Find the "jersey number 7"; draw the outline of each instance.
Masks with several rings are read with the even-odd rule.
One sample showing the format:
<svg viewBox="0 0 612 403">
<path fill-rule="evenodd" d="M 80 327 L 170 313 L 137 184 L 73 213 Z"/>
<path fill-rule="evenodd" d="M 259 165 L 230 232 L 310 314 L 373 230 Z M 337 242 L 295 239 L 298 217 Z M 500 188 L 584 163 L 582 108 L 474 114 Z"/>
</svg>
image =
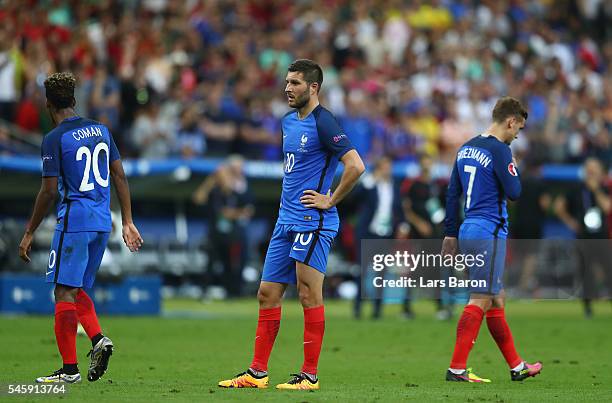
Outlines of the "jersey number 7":
<svg viewBox="0 0 612 403">
<path fill-rule="evenodd" d="M 477 168 L 474 166 L 469 165 L 465 165 L 464 167 L 464 171 L 470 174 L 468 183 L 468 187 L 466 193 L 466 208 L 469 209 L 471 204 L 471 197 L 472 191 L 473 189 L 474 179 L 476 175 Z"/>
</svg>

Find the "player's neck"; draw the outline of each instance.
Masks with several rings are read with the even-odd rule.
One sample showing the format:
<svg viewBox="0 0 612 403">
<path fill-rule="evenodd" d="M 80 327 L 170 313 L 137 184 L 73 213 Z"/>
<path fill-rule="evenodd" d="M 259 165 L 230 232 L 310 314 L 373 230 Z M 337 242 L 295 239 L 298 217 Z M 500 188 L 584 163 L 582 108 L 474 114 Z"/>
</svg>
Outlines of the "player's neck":
<svg viewBox="0 0 612 403">
<path fill-rule="evenodd" d="M 63 108 L 65 109 L 56 110 L 53 115 L 54 120 L 56 125 L 58 125 L 64 120 L 72 117 L 77 116 L 77 115 L 73 108 Z"/>
<path fill-rule="evenodd" d="M 319 104 L 318 98 L 312 97 L 311 98 L 307 105 L 297 109 L 298 113 L 298 118 L 301 120 L 308 116 Z"/>
<path fill-rule="evenodd" d="M 500 142 L 507 143 L 505 136 L 504 129 L 495 124 L 493 124 L 482 134 L 485 136 L 490 136 L 494 137 L 500 141 Z"/>
</svg>

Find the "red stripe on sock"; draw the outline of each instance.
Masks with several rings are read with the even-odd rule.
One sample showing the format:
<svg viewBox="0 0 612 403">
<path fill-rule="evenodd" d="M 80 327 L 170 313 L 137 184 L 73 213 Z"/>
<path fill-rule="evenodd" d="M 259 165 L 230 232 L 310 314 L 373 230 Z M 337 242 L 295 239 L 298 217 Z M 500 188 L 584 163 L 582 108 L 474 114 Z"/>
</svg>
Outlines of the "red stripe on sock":
<svg viewBox="0 0 612 403">
<path fill-rule="evenodd" d="M 54 327 L 58 348 L 63 360 L 63 364 L 77 364 L 76 341 L 76 335 L 78 323 L 76 304 L 69 302 L 57 302 L 55 306 L 55 325 Z"/>
<path fill-rule="evenodd" d="M 318 362 L 322 345 L 325 327 L 325 320 L 324 305 L 312 308 L 304 308 L 304 361 L 301 371 L 310 374 L 316 374 L 317 372 Z"/>
<path fill-rule="evenodd" d="M 484 314 L 484 311 L 479 307 L 475 305 L 466 305 L 457 325 L 456 341 L 454 351 L 450 365 L 451 368 L 458 369 L 465 369 L 466 367 L 468 356 L 477 338 Z"/>
<path fill-rule="evenodd" d="M 512 334 L 505 318 L 505 312 L 503 308 L 490 308 L 487 313 L 487 326 L 491 335 L 497 344 L 510 368 L 514 368 L 522 362 L 522 360 L 518 354 L 515 347 Z"/>
<path fill-rule="evenodd" d="M 86 292 L 81 289 L 77 294 L 76 300 L 76 304 L 78 319 L 90 339 L 102 332 L 101 330 L 93 302 Z"/>
<path fill-rule="evenodd" d="M 250 367 L 259 371 L 267 371 L 268 361 L 278 332 L 280 327 L 281 313 L 281 307 L 275 307 L 277 308 L 260 309 L 255 341 L 254 357 Z"/>
</svg>

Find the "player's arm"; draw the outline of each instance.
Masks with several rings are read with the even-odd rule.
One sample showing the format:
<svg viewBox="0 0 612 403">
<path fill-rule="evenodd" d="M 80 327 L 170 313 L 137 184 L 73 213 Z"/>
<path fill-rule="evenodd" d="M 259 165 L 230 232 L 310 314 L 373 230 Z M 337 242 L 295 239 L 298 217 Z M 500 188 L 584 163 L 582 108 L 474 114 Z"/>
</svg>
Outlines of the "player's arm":
<svg viewBox="0 0 612 403">
<path fill-rule="evenodd" d="M 132 252 L 137 251 L 143 243 L 143 240 L 133 222 L 131 208 L 131 199 L 128 182 L 120 159 L 116 159 L 110 163 L 110 171 L 113 184 L 120 204 L 122 219 L 122 234 L 125 243 Z"/>
<path fill-rule="evenodd" d="M 454 255 L 457 251 L 457 240 L 459 225 L 459 206 L 460 198 L 463 192 L 456 161 L 455 161 L 447 190 L 446 203 L 445 230 L 445 236 L 442 247 L 442 255 Z"/>
<path fill-rule="evenodd" d="M 30 259 L 28 255 L 31 245 L 34 233 L 49 210 L 57 197 L 57 176 L 51 176 L 49 177 L 43 177 L 41 187 L 36 198 L 32 215 L 26 227 L 25 232 L 19 247 L 19 256 L 26 262 L 30 262 Z"/>
<path fill-rule="evenodd" d="M 319 193 L 313 190 L 305 190 L 299 201 L 306 207 L 311 208 L 316 208 L 326 210 L 340 203 L 356 184 L 359 178 L 365 170 L 364 164 L 356 150 L 352 149 L 342 156 L 340 160 L 344 166 L 344 170 L 339 183 L 332 195 L 331 190 L 325 195 Z"/>
<path fill-rule="evenodd" d="M 493 164 L 495 173 L 501 184 L 505 195 L 512 201 L 516 200 L 520 197 L 521 191 L 521 184 L 516 163 L 513 158 L 509 147 L 503 145 L 494 156 Z"/>
<path fill-rule="evenodd" d="M 41 148 L 42 170 L 42 181 L 40 189 L 36 199 L 32 215 L 26 227 L 25 233 L 19 246 L 19 256 L 26 262 L 30 261 L 28 254 L 30 249 L 34 233 L 49 210 L 57 195 L 57 189 L 58 177 L 60 173 L 60 158 L 61 156 L 59 138 L 54 134 L 49 134 L 43 138 Z"/>
<path fill-rule="evenodd" d="M 353 189 L 359 178 L 365 171 L 365 167 L 361 158 L 355 149 L 352 149 L 345 154 L 340 160 L 344 166 L 344 170 L 340 182 L 331 197 L 330 203 L 332 207 L 336 205 Z"/>
<path fill-rule="evenodd" d="M 111 179 L 117 195 L 120 204 L 122 219 L 122 233 L 124 242 L 132 252 L 137 251 L 144 242 L 133 222 L 131 208 L 131 197 L 128 182 L 122 164 L 118 150 L 109 132 L 110 142 L 110 171 Z"/>
<path fill-rule="evenodd" d="M 364 163 L 346 135 L 343 131 L 334 117 L 328 111 L 324 110 L 319 116 L 317 120 L 317 130 L 319 139 L 324 146 L 341 161 L 344 166 L 344 170 L 339 183 L 332 195 L 330 190 L 327 195 L 321 194 L 314 190 L 306 190 L 300 199 L 301 204 L 309 208 L 328 209 L 336 205 L 345 198 L 355 185 L 360 177 L 365 171 Z"/>
</svg>

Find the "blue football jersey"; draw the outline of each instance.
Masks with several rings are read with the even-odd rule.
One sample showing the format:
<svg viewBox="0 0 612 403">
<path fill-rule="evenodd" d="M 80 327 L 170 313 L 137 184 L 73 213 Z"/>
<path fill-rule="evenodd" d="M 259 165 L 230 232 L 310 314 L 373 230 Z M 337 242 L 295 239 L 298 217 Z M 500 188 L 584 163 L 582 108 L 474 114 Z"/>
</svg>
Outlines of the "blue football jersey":
<svg viewBox="0 0 612 403">
<path fill-rule="evenodd" d="M 338 231 L 339 221 L 336 207 L 325 210 L 307 208 L 299 201 L 305 190 L 314 190 L 324 195 L 330 190 L 340 158 L 347 152 L 353 148 L 350 141 L 330 111 L 319 105 L 306 118 L 300 119 L 296 110 L 290 112 L 284 116 L 281 122 L 281 130 L 283 138 L 284 174 L 278 223 L 300 225 L 306 228 L 331 229 Z"/>
<path fill-rule="evenodd" d="M 41 154 L 43 164 L 42 173 L 43 177 L 58 177 L 58 190 L 60 198 L 57 208 L 58 225 L 57 229 L 66 232 L 94 231 L 101 232 L 110 232 L 112 227 L 110 212 L 110 163 L 120 158 L 117 148 L 108 129 L 98 122 L 76 116 L 64 120 L 43 138 Z"/>
<path fill-rule="evenodd" d="M 464 211 L 466 221 L 480 221 L 482 225 L 492 229 L 503 234 L 507 234 L 507 226 L 508 216 L 506 206 L 506 199 L 515 200 L 520 196 L 521 186 L 518 170 L 512 160 L 510 147 L 493 136 L 480 135 L 467 142 L 458 150 L 448 189 L 445 225 L 447 236 L 457 236 L 459 224 L 458 214 L 459 204 L 459 199 L 463 193 L 465 197 Z"/>
</svg>

